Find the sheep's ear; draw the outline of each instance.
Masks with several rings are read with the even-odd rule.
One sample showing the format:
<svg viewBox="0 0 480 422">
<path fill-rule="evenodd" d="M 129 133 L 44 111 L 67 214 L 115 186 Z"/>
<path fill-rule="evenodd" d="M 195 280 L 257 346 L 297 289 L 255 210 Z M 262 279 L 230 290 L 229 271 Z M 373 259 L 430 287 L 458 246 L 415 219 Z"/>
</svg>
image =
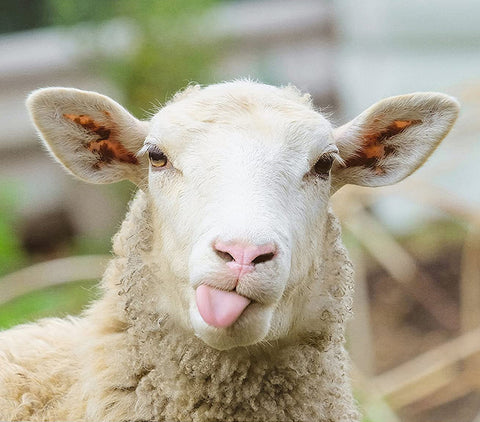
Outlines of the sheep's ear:
<svg viewBox="0 0 480 422">
<path fill-rule="evenodd" d="M 128 179 L 138 184 L 144 175 L 142 171 L 146 166 L 136 154 L 141 149 L 148 130 L 148 123 L 139 121 L 112 99 L 97 93 L 68 88 L 45 88 L 33 92 L 27 99 L 27 107 L 44 143 L 53 155 L 69 172 L 86 181 L 96 183 L 110 183 Z"/>
<path fill-rule="evenodd" d="M 340 154 L 344 161 L 344 165 L 336 164 L 332 171 L 332 187 L 334 191 L 347 183 L 365 186 L 382 186 L 399 182 L 419 168 L 447 134 L 458 116 L 459 106 L 456 100 L 446 95 L 437 93 L 415 93 L 384 99 L 369 108 L 353 120 L 335 130 L 334 135 Z"/>
</svg>

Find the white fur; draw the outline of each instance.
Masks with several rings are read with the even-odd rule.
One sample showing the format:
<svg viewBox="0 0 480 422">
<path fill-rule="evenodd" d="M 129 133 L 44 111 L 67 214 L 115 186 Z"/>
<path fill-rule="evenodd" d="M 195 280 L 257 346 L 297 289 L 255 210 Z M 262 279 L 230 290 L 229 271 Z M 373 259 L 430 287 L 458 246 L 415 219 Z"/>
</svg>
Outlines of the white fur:
<svg viewBox="0 0 480 422">
<path fill-rule="evenodd" d="M 239 80 L 206 88 L 192 87 L 177 95 L 147 123 L 138 121 L 114 101 L 98 94 L 63 88 L 49 88 L 33 92 L 27 104 L 42 137 L 51 152 L 68 170 L 87 181 L 108 182 L 129 178 L 141 188 L 115 242 L 115 257 L 103 280 L 104 296 L 76 324 L 73 346 L 54 334 L 63 328 L 54 324 L 21 328 L 0 334 L 0 357 L 4 362 L 0 379 L 10 387 L 0 387 L 0 419 L 141 420 L 317 420 L 348 421 L 357 420 L 346 371 L 348 366 L 343 348 L 344 325 L 351 308 L 352 275 L 335 220 L 329 209 L 329 194 L 346 183 L 377 185 L 398 182 L 416 169 L 444 137 L 456 118 L 458 104 L 443 94 L 415 94 L 383 100 L 350 123 L 335 131 L 325 117 L 315 111 L 308 96 L 303 96 L 292 87 L 280 88 Z M 229 328 L 215 328 L 205 324 L 195 304 L 195 289 L 202 283 L 225 290 L 234 289 L 236 281 L 212 247 L 217 238 L 223 241 L 240 240 L 256 244 L 275 243 L 278 256 L 257 266 L 238 283 L 236 291 L 254 300 L 235 323 Z M 15 367 L 25 365 L 32 377 L 40 377 L 23 353 L 29 332 L 35 338 L 45 331 L 49 350 L 67 350 L 60 358 L 69 360 L 73 371 L 56 390 L 46 380 L 45 393 L 28 411 L 21 407 L 26 393 L 13 387 Z M 138 164 L 111 161 L 84 147 L 95 139 L 95 133 L 63 117 L 67 114 L 87 115 L 111 130 L 112 138 L 138 157 Z M 361 154 L 363 138 L 374 130 L 382 133 L 393 121 L 410 119 L 420 122 L 381 142 L 395 147 L 395 153 L 379 157 L 380 172 L 371 165 L 360 165 L 351 158 Z M 355 168 L 344 167 L 338 159 L 329 177 L 319 177 L 312 169 L 322 154 L 336 156 L 337 147 L 346 164 L 356 162 Z M 169 165 L 159 169 L 147 168 L 147 154 L 154 147 L 168 155 Z M 273 390 L 278 400 L 272 409 L 268 403 Z M 41 350 L 34 359 L 39 366 L 43 359 Z M 259 389 L 255 399 L 249 397 L 256 385 Z"/>
</svg>

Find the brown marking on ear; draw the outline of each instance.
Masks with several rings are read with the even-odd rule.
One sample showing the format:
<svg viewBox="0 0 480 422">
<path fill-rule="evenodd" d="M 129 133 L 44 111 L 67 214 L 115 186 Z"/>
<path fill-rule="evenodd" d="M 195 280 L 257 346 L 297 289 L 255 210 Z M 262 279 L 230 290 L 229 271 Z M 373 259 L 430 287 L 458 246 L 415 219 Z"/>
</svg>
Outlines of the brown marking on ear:
<svg viewBox="0 0 480 422">
<path fill-rule="evenodd" d="M 87 115 L 63 114 L 64 117 L 80 125 L 89 132 L 94 133 L 99 136 L 99 140 L 104 140 L 110 138 L 111 130 L 99 124 L 89 116 Z"/>
<path fill-rule="evenodd" d="M 396 153 L 396 148 L 394 144 L 386 144 L 385 141 L 402 132 L 412 125 L 416 125 L 422 122 L 419 120 L 395 120 L 382 131 L 364 135 L 361 149 L 357 150 L 353 156 L 345 161 L 345 166 L 350 167 L 361 166 L 373 169 L 378 174 L 383 174 L 384 170 L 378 166 L 380 160 Z"/>
<path fill-rule="evenodd" d="M 395 120 L 382 132 L 379 135 L 379 140 L 382 141 L 389 138 L 394 136 L 406 130 L 410 126 L 418 124 L 423 122 L 420 120 Z"/>
<path fill-rule="evenodd" d="M 100 168 L 100 164 L 110 164 L 113 160 L 133 164 L 138 164 L 138 160 L 136 156 L 125 148 L 122 143 L 115 139 L 115 132 L 113 128 L 109 128 L 104 125 L 100 124 L 88 115 L 62 114 L 65 118 L 74 122 L 81 126 L 89 132 L 98 136 L 98 139 L 88 142 L 85 146 L 88 150 L 94 153 L 98 156 L 98 162 L 94 164 L 94 168 Z M 105 116 L 110 120 L 110 114 L 108 111 L 104 111 Z"/>
<path fill-rule="evenodd" d="M 99 139 L 101 140 L 92 141 L 87 144 L 86 148 L 93 152 L 97 154 L 100 162 L 108 164 L 115 160 L 122 162 L 133 164 L 138 164 L 138 160 L 135 155 L 126 149 L 120 142 L 113 140 L 103 140 Z"/>
</svg>

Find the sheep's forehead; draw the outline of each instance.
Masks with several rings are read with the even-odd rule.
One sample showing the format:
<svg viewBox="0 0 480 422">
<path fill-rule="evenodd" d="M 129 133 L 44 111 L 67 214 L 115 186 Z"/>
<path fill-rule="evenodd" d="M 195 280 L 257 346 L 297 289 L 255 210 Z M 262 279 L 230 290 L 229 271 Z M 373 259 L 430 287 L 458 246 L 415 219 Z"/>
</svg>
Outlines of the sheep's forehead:
<svg viewBox="0 0 480 422">
<path fill-rule="evenodd" d="M 197 145 L 203 148 L 212 143 L 214 148 L 221 147 L 229 142 L 238 142 L 242 139 L 255 142 L 270 147 L 274 144 L 280 148 L 300 150 L 308 154 L 323 147 L 332 142 L 331 126 L 327 119 L 313 109 L 309 96 L 303 96 L 293 88 L 281 88 L 249 82 L 235 82 L 215 85 L 202 89 L 193 87 L 178 95 L 153 117 L 149 138 L 168 150 L 172 155 L 179 155 L 186 149 L 190 150 Z M 224 145 L 215 145 L 220 142 Z"/>
</svg>

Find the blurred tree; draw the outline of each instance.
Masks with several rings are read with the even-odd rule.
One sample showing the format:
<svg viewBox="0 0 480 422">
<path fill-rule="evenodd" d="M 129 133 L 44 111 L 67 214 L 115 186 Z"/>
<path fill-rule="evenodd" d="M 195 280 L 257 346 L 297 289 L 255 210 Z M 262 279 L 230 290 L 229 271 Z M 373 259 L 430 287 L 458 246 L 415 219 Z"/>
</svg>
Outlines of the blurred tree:
<svg viewBox="0 0 480 422">
<path fill-rule="evenodd" d="M 122 58 L 112 61 L 100 60 L 93 64 L 99 66 L 100 73 L 106 73 L 117 85 L 125 95 L 126 105 L 134 114 L 145 114 L 145 108 L 152 104 L 154 98 L 162 101 L 192 81 L 212 82 L 209 66 L 216 54 L 217 48 L 209 43 L 206 38 L 199 41 L 194 22 L 198 16 L 220 0 L 189 0 L 165 1 L 139 0 L 134 2 L 126 0 L 105 0 L 101 2 L 94 0 L 85 0 L 81 2 L 68 2 L 61 0 L 45 0 L 49 24 L 70 25 L 80 22 L 102 21 L 120 17 L 128 18 L 134 23 L 138 32 L 138 44 L 134 50 L 125 54 Z"/>
</svg>

